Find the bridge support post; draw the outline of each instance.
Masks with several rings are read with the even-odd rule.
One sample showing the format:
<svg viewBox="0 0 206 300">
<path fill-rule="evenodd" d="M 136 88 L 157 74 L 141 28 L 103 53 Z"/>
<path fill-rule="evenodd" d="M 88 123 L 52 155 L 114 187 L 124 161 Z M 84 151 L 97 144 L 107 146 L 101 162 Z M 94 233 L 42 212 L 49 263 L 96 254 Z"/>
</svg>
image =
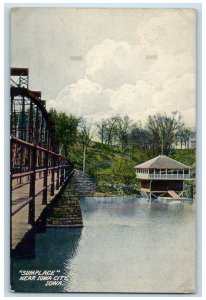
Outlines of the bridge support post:
<svg viewBox="0 0 206 300">
<path fill-rule="evenodd" d="M 43 186 L 44 190 L 43 191 L 42 204 L 45 205 L 47 204 L 47 193 L 48 187 L 47 189 L 48 181 L 48 154 L 47 150 L 44 154 L 44 170 L 45 168 L 44 173 Z"/>
<path fill-rule="evenodd" d="M 57 163 L 58 161 L 57 167 L 58 165 L 57 172 L 57 177 L 56 186 L 56 190 L 59 190 L 59 173 L 60 169 L 59 168 L 60 166 L 59 157 L 57 157 Z"/>
<path fill-rule="evenodd" d="M 61 158 L 61 163 L 60 176 L 60 186 L 62 186 L 64 180 L 63 175 L 63 166 L 62 168 L 63 162 Z"/>
<path fill-rule="evenodd" d="M 50 192 L 51 196 L 54 196 L 54 179 L 55 169 L 54 168 L 55 164 L 54 157 L 51 157 L 52 168 L 51 171 L 51 194 Z"/>
<path fill-rule="evenodd" d="M 30 176 L 30 186 L 29 197 L 31 197 L 32 198 L 30 202 L 29 203 L 28 223 L 32 225 L 35 223 L 35 182 L 36 176 L 35 172 L 36 166 L 36 147 L 34 146 L 31 150 L 31 169 L 33 172 Z"/>
</svg>

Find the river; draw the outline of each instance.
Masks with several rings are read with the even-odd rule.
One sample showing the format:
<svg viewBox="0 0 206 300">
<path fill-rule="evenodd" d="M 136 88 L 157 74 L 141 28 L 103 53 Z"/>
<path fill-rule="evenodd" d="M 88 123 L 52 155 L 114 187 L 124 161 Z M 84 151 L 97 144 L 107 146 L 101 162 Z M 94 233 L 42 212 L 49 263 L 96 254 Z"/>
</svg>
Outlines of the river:
<svg viewBox="0 0 206 300">
<path fill-rule="evenodd" d="M 21 292 L 122 292 L 133 293 L 137 292 L 166 293 L 189 293 L 195 291 L 195 203 L 181 203 L 173 202 L 169 203 L 149 202 L 145 199 L 132 196 L 125 197 L 89 197 L 81 198 L 81 205 L 84 225 L 83 229 L 71 228 L 47 229 L 46 233 L 36 234 L 36 257 L 32 259 L 12 259 L 12 289 Z M 45 270 L 55 272 L 51 280 L 39 280 Z M 37 271 L 34 278 L 21 277 L 27 271 Z M 59 281 L 59 286 L 49 285 Z"/>
</svg>

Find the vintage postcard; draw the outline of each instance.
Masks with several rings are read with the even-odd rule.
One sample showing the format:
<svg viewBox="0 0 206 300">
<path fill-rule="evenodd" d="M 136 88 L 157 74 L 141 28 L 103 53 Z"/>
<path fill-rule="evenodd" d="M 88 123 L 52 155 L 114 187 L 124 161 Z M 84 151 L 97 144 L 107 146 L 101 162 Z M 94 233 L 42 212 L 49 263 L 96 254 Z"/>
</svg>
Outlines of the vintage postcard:
<svg viewBox="0 0 206 300">
<path fill-rule="evenodd" d="M 19 8 L 11 8 L 10 81 L 11 121 L 10 125 L 11 143 L 11 273 L 10 284 L 12 292 L 69 293 L 195 293 L 196 287 L 196 188 L 196 10 L 188 8 L 144 8 Z"/>
</svg>

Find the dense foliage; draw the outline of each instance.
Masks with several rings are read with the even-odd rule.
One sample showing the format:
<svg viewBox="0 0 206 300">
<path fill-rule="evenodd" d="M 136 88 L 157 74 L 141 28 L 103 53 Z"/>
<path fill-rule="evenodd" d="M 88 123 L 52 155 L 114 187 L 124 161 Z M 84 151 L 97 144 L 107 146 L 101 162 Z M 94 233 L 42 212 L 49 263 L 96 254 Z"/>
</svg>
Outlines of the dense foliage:
<svg viewBox="0 0 206 300">
<path fill-rule="evenodd" d="M 189 149 L 189 141 L 195 134 L 194 130 L 185 127 L 182 121 L 181 115 L 175 112 L 170 116 L 158 114 L 154 116 L 149 116 L 148 120 L 144 127 L 140 122 L 135 123 L 127 116 L 123 117 L 117 116 L 104 120 L 100 123 L 95 125 L 90 122 L 86 122 L 83 118 L 78 118 L 72 115 L 68 115 L 62 112 L 58 113 L 56 110 L 52 109 L 49 113 L 55 125 L 56 134 L 60 141 L 62 151 L 74 164 L 76 168 L 84 171 L 94 178 L 98 186 L 98 191 L 105 193 L 119 192 L 130 193 L 139 191 L 139 182 L 135 177 L 134 166 L 151 158 L 162 153 L 167 155 L 181 162 L 191 166 L 195 173 L 195 149 Z M 99 137 L 99 142 L 93 141 Z"/>
<path fill-rule="evenodd" d="M 62 146 L 62 151 L 66 157 L 69 157 L 70 150 L 73 145 L 77 142 L 78 133 L 77 129 L 80 122 L 80 118 L 78 118 L 73 115 L 67 115 L 66 113 L 62 112 L 58 113 L 55 109 L 51 109 L 49 112 L 50 117 L 53 122 L 54 122 L 56 135 L 60 142 L 61 148 Z"/>
</svg>

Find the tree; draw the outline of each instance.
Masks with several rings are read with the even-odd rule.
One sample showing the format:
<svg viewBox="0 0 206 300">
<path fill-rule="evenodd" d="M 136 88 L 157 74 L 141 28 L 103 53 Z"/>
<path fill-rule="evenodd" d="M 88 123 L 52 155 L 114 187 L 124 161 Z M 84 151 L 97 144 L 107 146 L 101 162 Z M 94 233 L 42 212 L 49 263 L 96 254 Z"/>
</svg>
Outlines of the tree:
<svg viewBox="0 0 206 300">
<path fill-rule="evenodd" d="M 134 124 L 131 119 L 127 116 L 122 117 L 118 116 L 117 117 L 117 130 L 118 140 L 121 151 L 121 155 L 123 156 L 123 154 L 126 148 L 129 144 L 129 136 L 130 132 L 132 129 L 134 125 Z"/>
<path fill-rule="evenodd" d="M 92 123 L 91 122 L 87 123 L 85 119 L 82 118 L 78 128 L 78 141 L 83 150 L 83 172 L 85 172 L 86 158 L 86 152 L 88 148 L 91 143 L 92 138 L 94 133 L 94 131 L 92 127 Z"/>
<path fill-rule="evenodd" d="M 62 149 L 62 150 L 66 157 L 68 157 L 70 148 L 73 145 L 77 142 L 77 130 L 80 120 L 80 118 L 78 118 L 73 115 L 68 115 L 64 112 L 60 112 L 58 113 L 55 109 L 51 109 L 49 112 L 50 117 L 53 122 L 54 122 L 55 126 L 55 132 L 60 142 Z"/>
<path fill-rule="evenodd" d="M 108 127 L 107 129 L 108 125 L 108 119 L 106 120 L 103 119 L 102 121 L 97 124 L 97 129 L 98 129 L 97 133 L 100 139 L 101 139 L 101 143 L 102 145 L 107 143 L 108 145 Z"/>
<path fill-rule="evenodd" d="M 131 130 L 129 134 L 129 143 L 131 150 L 130 154 L 130 158 L 132 159 L 133 151 L 134 148 L 136 148 L 142 151 L 144 151 L 149 150 L 152 146 L 153 138 L 151 134 L 147 129 L 143 128 L 140 122 L 136 123 L 135 123 Z"/>
<path fill-rule="evenodd" d="M 106 144 L 109 146 L 116 141 L 116 129 L 117 121 L 118 117 L 116 116 L 109 118 L 105 120 L 103 119 L 97 126 L 98 130 L 98 134 L 101 140 L 102 145 L 105 144 Z"/>
<path fill-rule="evenodd" d="M 156 115 L 148 117 L 147 125 L 146 126 L 150 133 L 152 134 L 153 138 L 153 142 L 154 148 L 156 148 L 158 152 L 161 148 L 161 152 L 162 156 L 164 154 L 168 155 L 171 149 L 173 144 L 176 143 L 177 139 L 177 135 L 179 131 L 182 127 L 183 126 L 181 113 L 173 112 L 171 116 L 167 116 L 166 113 L 164 114 L 157 113 Z"/>
<path fill-rule="evenodd" d="M 177 139 L 181 146 L 181 150 L 183 145 L 185 146 L 185 149 L 190 147 L 189 146 L 190 138 L 194 136 L 195 135 L 195 131 L 190 128 L 183 126 L 179 131 L 177 135 Z"/>
</svg>

